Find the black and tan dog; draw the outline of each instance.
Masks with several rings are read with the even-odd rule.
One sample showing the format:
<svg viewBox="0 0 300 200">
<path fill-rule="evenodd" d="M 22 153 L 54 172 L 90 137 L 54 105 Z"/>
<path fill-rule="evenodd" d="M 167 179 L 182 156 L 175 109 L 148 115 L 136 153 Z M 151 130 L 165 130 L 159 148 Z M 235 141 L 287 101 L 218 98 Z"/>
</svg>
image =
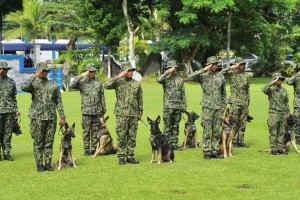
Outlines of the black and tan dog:
<svg viewBox="0 0 300 200">
<path fill-rule="evenodd" d="M 199 119 L 199 115 L 198 115 L 194 112 L 189 112 L 185 111 L 185 113 L 188 117 L 187 121 L 185 124 L 184 135 L 185 133 L 184 141 L 182 145 L 182 149 L 191 148 L 197 148 L 198 150 L 198 147 L 200 143 L 201 142 L 197 140 L 197 131 L 195 123 L 195 120 Z"/>
<path fill-rule="evenodd" d="M 117 150 L 117 146 L 113 144 L 113 139 L 110 134 L 109 130 L 107 128 L 106 122 L 109 118 L 109 116 L 106 116 L 108 117 L 99 120 L 100 132 L 99 137 L 99 141 L 98 146 L 93 157 L 96 158 L 96 156 L 101 155 L 103 155 L 116 154 L 118 149 Z"/>
<path fill-rule="evenodd" d="M 232 151 L 233 147 L 232 138 L 233 140 L 233 135 L 231 126 L 236 123 L 236 120 L 234 119 L 232 114 L 229 109 L 227 109 L 224 116 L 223 120 L 221 133 L 220 137 L 219 148 L 219 155 L 224 157 L 224 158 L 233 156 Z"/>
<path fill-rule="evenodd" d="M 169 145 L 167 137 L 164 135 L 162 133 L 159 128 L 160 118 L 160 116 L 158 116 L 156 120 L 152 120 L 148 117 L 147 116 L 147 120 L 150 125 L 150 131 L 151 133 L 150 138 L 150 142 L 152 149 L 152 157 L 150 163 L 153 163 L 155 158 L 155 151 L 158 151 L 158 159 L 157 163 L 160 164 L 161 164 L 162 161 L 172 163 L 174 160 L 174 153 L 173 149 Z"/>
<path fill-rule="evenodd" d="M 62 167 L 66 167 L 70 166 L 72 167 L 76 167 L 75 160 L 76 160 L 73 156 L 72 151 L 72 147 L 71 140 L 76 137 L 75 134 L 75 122 L 70 128 L 68 124 L 69 123 L 65 123 L 65 127 L 64 125 L 65 131 L 63 131 L 62 140 L 61 138 L 60 153 L 59 159 L 57 162 L 56 166 L 58 170 L 61 170 Z"/>
<path fill-rule="evenodd" d="M 284 137 L 284 152 L 286 155 L 289 150 L 290 146 L 289 142 L 291 143 L 294 148 L 296 152 L 296 153 L 300 154 L 300 151 L 299 151 L 295 142 L 294 136 L 293 127 L 295 123 L 294 115 L 288 115 L 287 119 L 287 123 L 286 130 Z M 266 149 L 264 150 L 260 150 L 260 152 L 271 152 L 271 149 Z"/>
</svg>

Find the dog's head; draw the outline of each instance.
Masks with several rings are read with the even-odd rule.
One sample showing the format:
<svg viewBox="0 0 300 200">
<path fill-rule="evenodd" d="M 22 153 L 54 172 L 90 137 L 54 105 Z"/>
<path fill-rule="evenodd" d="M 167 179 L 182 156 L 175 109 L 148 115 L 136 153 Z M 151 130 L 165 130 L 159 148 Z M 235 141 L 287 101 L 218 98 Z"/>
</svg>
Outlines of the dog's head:
<svg viewBox="0 0 300 200">
<path fill-rule="evenodd" d="M 148 117 L 147 116 L 147 120 L 150 125 L 150 130 L 151 134 L 156 134 L 160 132 L 159 126 L 160 120 L 161 119 L 159 115 L 156 119 L 157 120 L 152 120 Z"/>
<path fill-rule="evenodd" d="M 229 111 L 231 110 L 229 109 L 230 108 L 226 109 L 224 117 L 224 122 L 227 124 L 232 125 L 237 123 L 237 120 L 233 117 L 233 113 Z"/>
<path fill-rule="evenodd" d="M 288 115 L 287 120 L 287 124 L 290 126 L 294 126 L 295 122 L 295 118 L 294 115 Z"/>
<path fill-rule="evenodd" d="M 70 137 L 71 138 L 75 138 L 76 137 L 75 132 L 75 123 L 73 123 L 73 124 L 70 128 L 68 124 L 69 123 L 65 123 L 64 127 L 65 125 L 65 131 L 64 135 Z"/>
<path fill-rule="evenodd" d="M 193 112 L 189 112 L 185 111 L 185 113 L 188 117 L 189 122 L 190 121 L 194 121 L 193 122 L 198 119 L 199 119 L 199 115 L 196 113 L 192 111 Z"/>
</svg>

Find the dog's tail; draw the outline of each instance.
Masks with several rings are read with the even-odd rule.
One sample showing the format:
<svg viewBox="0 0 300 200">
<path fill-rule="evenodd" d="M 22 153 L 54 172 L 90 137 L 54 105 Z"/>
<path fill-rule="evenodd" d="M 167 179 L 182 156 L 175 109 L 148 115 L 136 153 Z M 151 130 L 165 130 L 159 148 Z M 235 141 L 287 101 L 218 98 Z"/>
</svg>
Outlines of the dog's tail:
<svg viewBox="0 0 300 200">
<path fill-rule="evenodd" d="M 271 149 L 265 149 L 263 150 L 259 150 L 259 152 L 271 152 Z"/>
</svg>

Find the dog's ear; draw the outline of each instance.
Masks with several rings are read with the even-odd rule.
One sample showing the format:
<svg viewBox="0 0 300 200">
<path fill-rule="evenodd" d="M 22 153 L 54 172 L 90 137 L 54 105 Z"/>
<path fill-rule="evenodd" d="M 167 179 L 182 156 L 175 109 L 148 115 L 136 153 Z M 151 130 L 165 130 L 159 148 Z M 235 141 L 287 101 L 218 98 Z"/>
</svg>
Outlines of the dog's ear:
<svg viewBox="0 0 300 200">
<path fill-rule="evenodd" d="M 73 130 L 75 127 L 75 121 L 72 126 Z"/>
<path fill-rule="evenodd" d="M 107 116 L 104 120 L 105 123 L 109 118 L 109 116 Z"/>
<path fill-rule="evenodd" d="M 149 117 L 148 118 L 147 116 L 147 120 L 150 125 L 152 121 Z"/>
<path fill-rule="evenodd" d="M 161 117 L 160 119 L 160 115 L 159 115 L 156 120 L 157 123 L 160 123 Z"/>
<path fill-rule="evenodd" d="M 68 130 L 69 126 L 67 122 L 65 124 L 65 129 Z"/>
<path fill-rule="evenodd" d="M 183 112 L 187 115 L 191 114 L 187 111 L 185 111 Z"/>
</svg>

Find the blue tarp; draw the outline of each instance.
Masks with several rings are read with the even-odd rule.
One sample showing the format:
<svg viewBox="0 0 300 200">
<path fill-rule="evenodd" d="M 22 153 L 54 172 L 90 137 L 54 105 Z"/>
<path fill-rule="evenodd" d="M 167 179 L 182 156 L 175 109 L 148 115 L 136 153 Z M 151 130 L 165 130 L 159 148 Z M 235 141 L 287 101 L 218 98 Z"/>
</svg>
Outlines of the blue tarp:
<svg viewBox="0 0 300 200">
<path fill-rule="evenodd" d="M 5 43 L 1 44 L 4 46 L 4 51 L 28 51 L 31 49 L 33 49 L 33 45 L 30 43 Z M 66 44 L 59 44 L 45 43 L 41 43 L 36 45 L 41 45 L 41 51 L 44 51 L 67 50 L 66 48 Z M 80 50 L 88 48 L 92 46 L 94 46 L 94 44 L 76 44 L 74 49 L 76 50 Z M 100 49 L 104 51 L 107 51 L 107 47 L 105 46 L 99 46 Z"/>
</svg>

